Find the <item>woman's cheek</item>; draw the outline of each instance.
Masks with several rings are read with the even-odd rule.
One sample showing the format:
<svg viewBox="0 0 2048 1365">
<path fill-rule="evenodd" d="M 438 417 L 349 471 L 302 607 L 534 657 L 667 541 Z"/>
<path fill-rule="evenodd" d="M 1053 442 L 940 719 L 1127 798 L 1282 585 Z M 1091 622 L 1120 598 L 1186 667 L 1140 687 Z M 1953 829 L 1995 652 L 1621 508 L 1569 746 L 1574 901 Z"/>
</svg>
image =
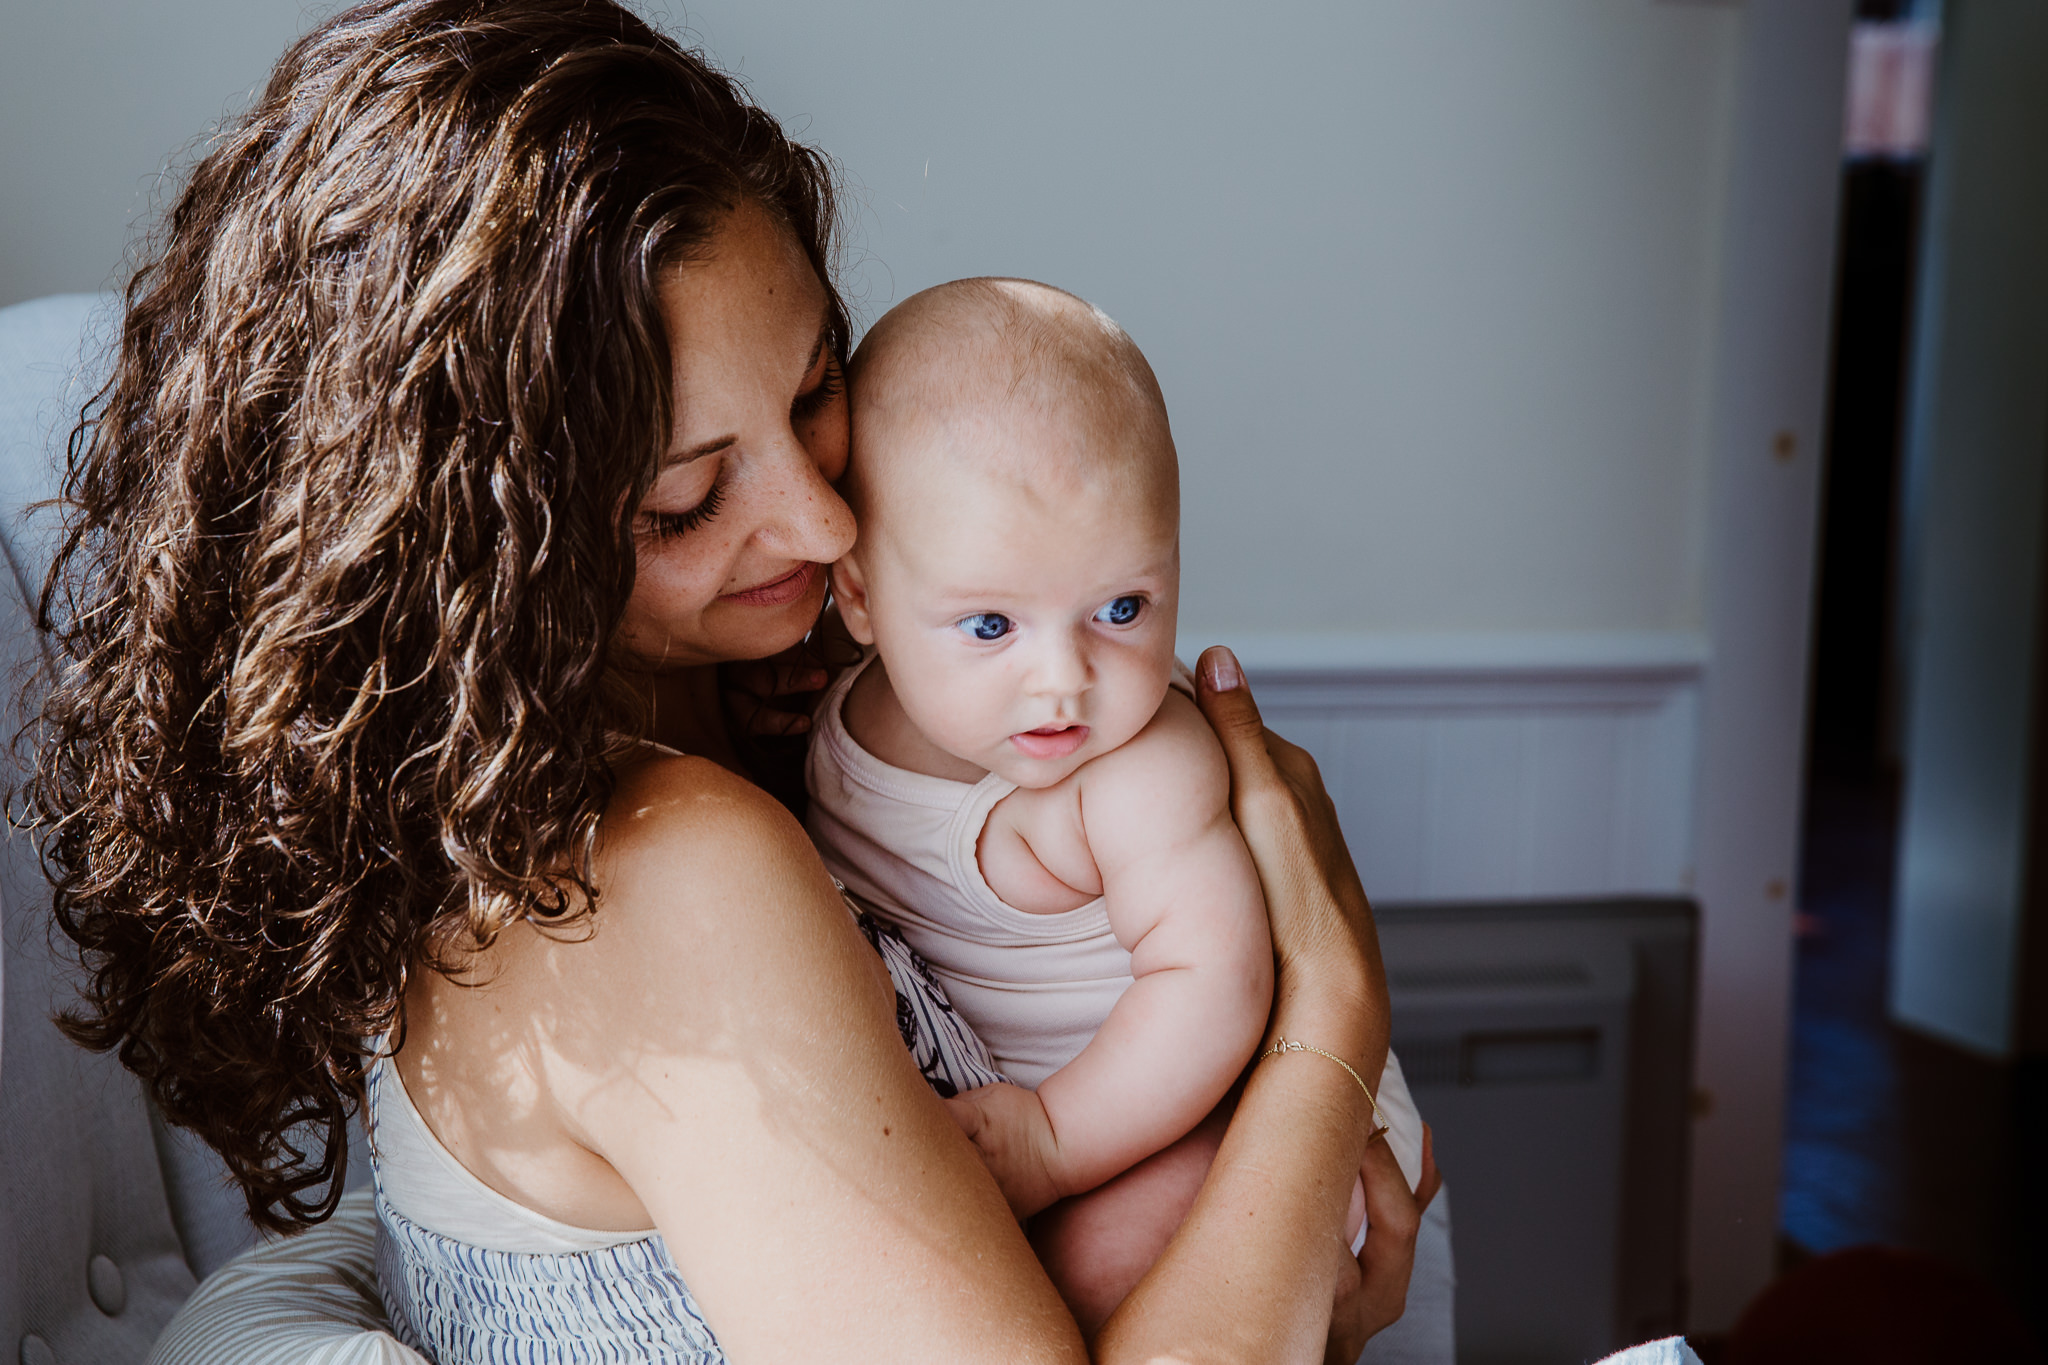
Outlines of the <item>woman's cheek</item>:
<svg viewBox="0 0 2048 1365">
<path fill-rule="evenodd" d="M 651 554 L 643 551 L 636 572 L 635 581 L 622 622 L 622 634 L 629 647 L 641 650 L 660 650 L 672 642 L 680 626 L 697 614 L 690 607 L 690 599 L 698 594 L 692 592 L 688 576 L 670 555 L 659 550 Z"/>
</svg>

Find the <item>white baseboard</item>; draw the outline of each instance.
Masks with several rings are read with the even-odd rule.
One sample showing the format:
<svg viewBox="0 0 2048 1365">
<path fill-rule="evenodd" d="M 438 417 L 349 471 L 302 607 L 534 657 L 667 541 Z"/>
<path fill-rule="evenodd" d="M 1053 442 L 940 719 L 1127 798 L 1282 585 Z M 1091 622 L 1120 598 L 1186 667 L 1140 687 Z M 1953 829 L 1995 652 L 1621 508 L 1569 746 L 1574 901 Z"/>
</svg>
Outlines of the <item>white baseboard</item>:
<svg viewBox="0 0 2048 1365">
<path fill-rule="evenodd" d="M 1246 668 L 1269 724 L 1317 756 L 1370 894 L 1382 900 L 1584 896 L 1681 892 L 1690 887 L 1700 688 L 1707 653 L 1698 635 L 1636 632 L 1436 636 L 1286 636 L 1189 630 L 1181 635 L 1186 658 L 1208 643 L 1229 643 Z"/>
</svg>

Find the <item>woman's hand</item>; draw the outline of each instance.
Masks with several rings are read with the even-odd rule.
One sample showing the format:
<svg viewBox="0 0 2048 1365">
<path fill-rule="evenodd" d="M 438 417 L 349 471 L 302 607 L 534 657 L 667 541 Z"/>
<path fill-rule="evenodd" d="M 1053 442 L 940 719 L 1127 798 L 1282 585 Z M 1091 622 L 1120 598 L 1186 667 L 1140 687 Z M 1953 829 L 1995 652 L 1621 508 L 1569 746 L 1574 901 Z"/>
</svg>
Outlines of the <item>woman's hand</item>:
<svg viewBox="0 0 2048 1365">
<path fill-rule="evenodd" d="M 830 675 L 807 657 L 801 644 L 768 659 L 727 662 L 719 665 L 720 692 L 733 735 L 767 739 L 805 734 L 811 726 L 810 714 L 819 693 L 828 684 Z"/>
<path fill-rule="evenodd" d="M 846 668 L 859 661 L 863 651 L 847 632 L 835 605 L 829 604 L 805 639 L 776 655 L 764 659 L 732 661 L 719 665 L 720 692 L 733 735 L 763 739 L 807 734 L 818 697 Z"/>
<path fill-rule="evenodd" d="M 1356 1260 L 1340 1271 L 1325 1359 L 1326 1365 L 1354 1365 L 1368 1340 L 1403 1315 L 1422 1214 L 1442 1183 L 1433 1156 L 1431 1132 L 1425 1123 L 1420 1181 L 1412 1194 L 1387 1142 L 1372 1142 L 1361 1170 L 1367 1204 L 1368 1234 Z"/>
<path fill-rule="evenodd" d="M 1236 659 L 1226 647 L 1211 647 L 1198 661 L 1198 703 L 1226 752 L 1232 773 L 1232 808 L 1265 890 L 1278 969 L 1272 1028 L 1290 1037 L 1311 1036 L 1319 1046 L 1356 1057 L 1360 1072 L 1376 1086 L 1385 1058 L 1388 1018 L 1383 970 L 1371 909 L 1314 760 L 1303 750 L 1266 730 Z M 1440 1184 L 1426 1127 L 1420 1184 L 1412 1194 L 1386 1141 L 1370 1142 L 1361 1165 L 1370 1231 L 1358 1256 L 1338 1266 L 1333 1313 L 1325 1346 L 1325 1362 L 1355 1362 L 1366 1341 L 1403 1314 L 1421 1214 Z"/>
<path fill-rule="evenodd" d="M 1363 1007 L 1370 1018 L 1362 1073 L 1375 1080 L 1382 1065 L 1385 1043 L 1384 975 L 1371 909 L 1313 757 L 1302 749 L 1267 730 L 1233 653 L 1217 645 L 1203 652 L 1198 664 L 1198 704 L 1222 743 L 1231 769 L 1232 811 L 1251 853 L 1265 891 L 1279 973 L 1275 1017 L 1281 1017 L 1289 996 L 1308 991 L 1335 991 Z"/>
<path fill-rule="evenodd" d="M 861 649 L 847 636 L 837 611 L 830 604 L 805 640 L 766 659 L 730 661 L 717 665 L 718 686 L 728 734 L 748 776 L 801 819 L 808 803 L 803 780 L 808 736 L 820 697 L 846 668 L 861 658 Z"/>
</svg>

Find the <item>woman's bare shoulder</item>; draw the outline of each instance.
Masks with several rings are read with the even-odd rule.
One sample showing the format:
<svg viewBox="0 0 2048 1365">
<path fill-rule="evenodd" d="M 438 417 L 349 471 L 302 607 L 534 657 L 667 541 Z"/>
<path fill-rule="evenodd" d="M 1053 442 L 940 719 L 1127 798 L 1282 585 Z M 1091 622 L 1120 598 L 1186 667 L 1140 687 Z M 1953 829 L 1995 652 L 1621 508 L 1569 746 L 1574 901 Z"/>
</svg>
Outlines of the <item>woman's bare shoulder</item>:
<svg viewBox="0 0 2048 1365">
<path fill-rule="evenodd" d="M 701 760 L 661 757 L 628 769 L 606 815 L 597 870 L 600 898 L 584 939 L 547 945 L 526 978 L 539 984 L 523 1015 L 546 1021 L 543 1086 L 565 1132 L 606 1163 L 662 1232 L 667 1248 L 733 1358 L 873 1359 L 888 1349 L 901 1359 L 1079 1359 L 1079 1344 L 996 1187 L 903 1048 L 888 978 L 796 821 L 763 792 Z"/>
<path fill-rule="evenodd" d="M 591 1107 L 590 1082 L 654 1068 L 668 1076 L 673 1057 L 716 1039 L 710 1051 L 726 1056 L 779 1048 L 822 1023 L 842 1038 L 859 1038 L 877 1052 L 901 1052 L 887 972 L 862 936 L 800 825 L 780 804 L 752 784 L 706 760 L 663 754 L 626 768 L 602 823 L 595 872 L 599 898 L 590 919 L 562 934 L 528 935 L 517 975 L 529 991 L 520 1004 L 551 1019 L 548 1053 L 569 1066 L 552 1083 L 573 1133 L 616 1163 L 618 1133 L 652 1121 L 629 1104 L 606 1119 L 611 1100 Z M 624 1094 L 656 1094 L 669 1083 L 640 1074 Z"/>
<path fill-rule="evenodd" d="M 762 951 L 778 954 L 786 969 L 802 970 L 789 954 L 792 939 L 816 945 L 821 933 L 852 942 L 851 919 L 811 843 L 793 816 L 766 792 L 707 759 L 658 754 L 624 771 L 602 822 L 597 863 L 599 938 L 609 933 L 631 951 L 691 948 L 690 959 L 730 960 Z"/>
<path fill-rule="evenodd" d="M 731 865 L 739 843 L 773 856 L 809 846 L 791 814 L 761 788 L 708 759 L 658 752 L 624 767 L 600 829 L 601 857 L 629 862 L 642 858 L 704 860 L 712 868 Z"/>
</svg>

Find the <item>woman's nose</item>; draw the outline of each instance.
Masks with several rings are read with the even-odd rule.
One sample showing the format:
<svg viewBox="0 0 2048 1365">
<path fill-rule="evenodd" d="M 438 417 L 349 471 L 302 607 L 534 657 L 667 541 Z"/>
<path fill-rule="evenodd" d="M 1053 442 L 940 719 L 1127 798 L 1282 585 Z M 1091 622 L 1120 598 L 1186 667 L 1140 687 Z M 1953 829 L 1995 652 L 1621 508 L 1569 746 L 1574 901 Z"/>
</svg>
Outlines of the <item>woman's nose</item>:
<svg viewBox="0 0 2048 1365">
<path fill-rule="evenodd" d="M 820 471 L 809 451 L 792 435 L 772 455 L 767 487 L 763 489 L 766 511 L 757 536 L 764 547 L 787 558 L 829 563 L 843 557 L 854 543 L 856 528 L 852 511 Z"/>
</svg>

